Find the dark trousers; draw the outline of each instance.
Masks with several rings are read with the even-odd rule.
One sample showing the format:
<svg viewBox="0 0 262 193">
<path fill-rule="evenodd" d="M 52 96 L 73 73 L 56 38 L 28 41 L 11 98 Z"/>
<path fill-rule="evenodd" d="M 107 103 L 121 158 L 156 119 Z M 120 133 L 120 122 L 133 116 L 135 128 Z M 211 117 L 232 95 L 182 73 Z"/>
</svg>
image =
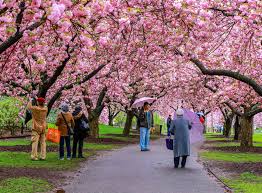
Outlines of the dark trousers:
<svg viewBox="0 0 262 193">
<path fill-rule="evenodd" d="M 83 144 L 84 138 L 76 136 L 74 136 L 73 141 L 73 153 L 72 157 L 76 157 L 76 156 L 77 144 L 78 146 L 78 157 L 84 156 L 83 155 Z"/>
<path fill-rule="evenodd" d="M 64 141 L 66 144 L 67 154 L 67 158 L 70 158 L 71 157 L 71 153 L 70 140 L 70 136 L 61 136 L 60 139 L 60 146 L 59 150 L 60 158 L 64 158 Z"/>
<path fill-rule="evenodd" d="M 178 168 L 180 160 L 180 157 L 174 157 L 174 164 L 176 168 Z M 187 158 L 187 156 L 182 156 L 182 160 L 181 165 L 183 167 L 185 167 Z"/>
<path fill-rule="evenodd" d="M 167 127 L 167 135 L 170 136 L 171 136 L 170 129 L 170 127 Z"/>
</svg>

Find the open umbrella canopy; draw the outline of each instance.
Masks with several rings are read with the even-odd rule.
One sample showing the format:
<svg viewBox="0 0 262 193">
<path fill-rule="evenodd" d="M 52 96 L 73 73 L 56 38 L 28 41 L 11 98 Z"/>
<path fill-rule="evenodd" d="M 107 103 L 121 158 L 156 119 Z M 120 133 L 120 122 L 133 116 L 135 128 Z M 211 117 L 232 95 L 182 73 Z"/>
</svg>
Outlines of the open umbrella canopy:
<svg viewBox="0 0 262 193">
<path fill-rule="evenodd" d="M 138 108 L 143 106 L 145 102 L 152 103 L 156 100 L 155 98 L 147 97 L 143 97 L 139 99 L 138 99 L 133 103 L 132 107 L 134 108 Z"/>
<path fill-rule="evenodd" d="M 191 111 L 188 109 L 183 109 L 184 111 L 184 118 L 188 120 L 192 123 L 192 127 L 190 133 L 190 143 L 193 143 L 198 142 L 203 140 L 203 132 L 204 128 L 202 123 L 200 121 L 198 116 L 195 112 Z M 174 116 L 174 119 L 176 119 L 176 113 Z"/>
</svg>

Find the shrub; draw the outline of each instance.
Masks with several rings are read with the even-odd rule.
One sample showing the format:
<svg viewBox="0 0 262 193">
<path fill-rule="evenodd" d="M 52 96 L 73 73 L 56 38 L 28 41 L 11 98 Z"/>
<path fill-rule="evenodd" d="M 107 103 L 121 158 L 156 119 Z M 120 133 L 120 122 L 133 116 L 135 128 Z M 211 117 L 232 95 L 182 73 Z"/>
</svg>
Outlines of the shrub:
<svg viewBox="0 0 262 193">
<path fill-rule="evenodd" d="M 11 135 L 14 135 L 15 131 L 16 130 L 21 127 L 22 121 L 20 117 L 19 118 L 19 113 L 22 106 L 22 102 L 19 100 L 15 98 L 9 97 L 5 97 L 0 100 L 0 134 L 1 134 L 5 131 L 3 130 L 7 130 L 11 132 Z"/>
</svg>

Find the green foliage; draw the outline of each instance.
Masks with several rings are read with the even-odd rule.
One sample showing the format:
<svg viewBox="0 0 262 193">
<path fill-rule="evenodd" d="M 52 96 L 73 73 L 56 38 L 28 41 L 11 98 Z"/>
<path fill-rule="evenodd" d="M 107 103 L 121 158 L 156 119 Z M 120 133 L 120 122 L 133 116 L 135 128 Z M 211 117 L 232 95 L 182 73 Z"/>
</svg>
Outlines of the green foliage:
<svg viewBox="0 0 262 193">
<path fill-rule="evenodd" d="M 158 113 L 154 113 L 154 124 L 157 125 L 162 125 L 164 129 L 165 127 L 166 129 L 166 123 L 165 118 L 161 117 Z"/>
<path fill-rule="evenodd" d="M 251 153 L 231 153 L 225 152 L 216 151 L 212 152 L 201 152 L 200 154 L 203 158 L 211 160 L 223 161 L 230 162 L 242 163 L 247 162 L 251 162 L 255 163 L 258 162 L 262 162 L 262 156 L 261 154 Z"/>
<path fill-rule="evenodd" d="M 247 172 L 242 174 L 241 174 L 239 178 L 233 179 L 223 179 L 223 180 L 229 187 L 233 188 L 235 193 L 260 193 L 262 188 L 262 178 L 261 176 L 257 176 L 251 173 Z"/>
<path fill-rule="evenodd" d="M 52 187 L 47 181 L 40 179 L 34 179 L 25 177 L 22 177 L 18 178 L 12 178 L 6 179 L 0 182 L 0 193 L 13 193 L 17 192 L 22 193 L 35 193 L 46 192 L 52 189 Z"/>
<path fill-rule="evenodd" d="M 126 118 L 126 114 L 124 112 L 120 112 L 114 119 L 114 124 L 119 127 L 124 127 L 125 122 Z"/>
<path fill-rule="evenodd" d="M 58 170 L 66 169 L 70 169 L 74 168 L 78 165 L 81 160 L 79 159 L 75 159 L 68 161 L 69 160 L 64 160 L 62 161 L 58 159 L 58 153 L 56 152 L 51 152 L 47 153 L 47 160 L 45 161 L 33 161 L 30 159 L 30 155 L 29 153 L 21 152 L 0 152 L 0 167 L 18 167 L 41 168 L 50 168 Z M 85 152 L 84 155 L 86 157 L 93 155 L 93 154 L 89 152 Z"/>
<path fill-rule="evenodd" d="M 19 112 L 21 108 L 22 104 L 23 103 L 19 100 L 15 98 L 9 97 L 5 97 L 0 100 L 0 135 L 5 130 L 7 130 L 11 132 L 11 134 L 14 134 L 15 130 L 21 127 L 22 120 L 19 117 Z"/>
<path fill-rule="evenodd" d="M 58 112 L 58 110 L 54 109 L 52 109 L 49 113 L 48 117 L 47 118 L 48 123 L 52 123 L 52 124 L 56 123 L 57 116 Z"/>
</svg>

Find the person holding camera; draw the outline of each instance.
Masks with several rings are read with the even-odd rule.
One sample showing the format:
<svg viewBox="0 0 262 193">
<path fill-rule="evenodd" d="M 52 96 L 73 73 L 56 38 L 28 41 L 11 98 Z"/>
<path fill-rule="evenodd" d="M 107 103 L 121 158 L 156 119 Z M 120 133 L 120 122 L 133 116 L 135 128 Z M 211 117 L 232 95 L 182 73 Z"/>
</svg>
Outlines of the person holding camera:
<svg viewBox="0 0 262 193">
<path fill-rule="evenodd" d="M 38 157 L 38 143 L 40 143 L 40 147 L 41 151 L 40 156 L 40 160 L 45 160 L 46 158 L 46 142 L 45 133 L 47 126 L 47 122 L 46 118 L 47 118 L 48 109 L 45 105 L 45 99 L 40 97 L 38 98 L 32 98 L 27 107 L 27 109 L 31 111 L 32 117 L 32 129 L 31 140 L 32 144 L 31 159 L 35 161 L 39 160 Z M 32 103 L 35 99 L 37 103 L 35 107 Z"/>
</svg>

